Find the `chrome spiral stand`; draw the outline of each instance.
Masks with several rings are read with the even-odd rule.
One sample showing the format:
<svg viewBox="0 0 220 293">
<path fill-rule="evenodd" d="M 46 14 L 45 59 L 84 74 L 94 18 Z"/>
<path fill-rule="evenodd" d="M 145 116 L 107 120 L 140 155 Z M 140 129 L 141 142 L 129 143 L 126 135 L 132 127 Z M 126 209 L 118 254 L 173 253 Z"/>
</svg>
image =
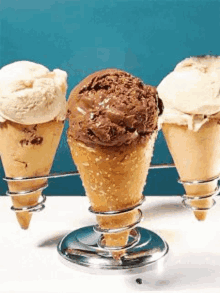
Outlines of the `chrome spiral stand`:
<svg viewBox="0 0 220 293">
<path fill-rule="evenodd" d="M 94 211 L 90 206 L 89 211 L 96 215 L 106 216 L 122 214 L 137 209 L 138 213 L 137 220 L 132 224 L 121 228 L 113 229 L 104 229 L 97 225 L 84 227 L 74 231 L 65 236 L 59 243 L 57 248 L 62 260 L 68 265 L 79 265 L 90 268 L 106 270 L 127 270 L 144 267 L 146 271 L 156 270 L 164 265 L 168 254 L 169 248 L 167 243 L 157 234 L 149 230 L 136 226 L 142 221 L 142 213 L 139 208 L 143 203 L 145 198 L 143 196 L 139 203 L 132 207 L 123 210 L 100 212 Z M 218 185 L 214 193 L 201 196 L 190 196 L 183 195 L 183 205 L 187 208 L 194 210 L 207 210 L 214 206 L 216 202 L 213 197 L 220 192 Z M 121 232 L 126 230 L 130 231 L 128 242 L 125 246 L 106 247 L 104 240 L 104 234 L 108 233 L 113 234 Z M 78 175 L 78 171 L 69 172 L 33 177 L 18 177 L 14 178 L 8 177 L 4 178 L 5 181 L 24 181 L 46 179 L 57 178 Z M 43 210 L 45 206 L 46 197 L 42 194 L 42 199 L 37 205 L 18 208 L 12 207 L 11 209 L 16 212 L 28 211 L 29 212 L 37 212 Z M 208 208 L 198 208 L 191 206 L 191 200 L 208 198 L 212 196 L 212 206 Z M 44 183 L 40 188 L 26 191 L 16 192 L 7 191 L 6 195 L 15 196 L 24 196 L 37 191 L 41 191 L 48 187 L 48 183 Z M 196 184 L 204 184 L 209 182 L 218 181 L 218 176 L 205 180 L 186 181 L 178 180 L 179 183 L 191 185 Z M 161 164 L 159 165 L 151 165 L 149 169 L 174 168 L 174 164 Z M 113 253 L 124 250 L 121 259 L 113 259 Z"/>
</svg>

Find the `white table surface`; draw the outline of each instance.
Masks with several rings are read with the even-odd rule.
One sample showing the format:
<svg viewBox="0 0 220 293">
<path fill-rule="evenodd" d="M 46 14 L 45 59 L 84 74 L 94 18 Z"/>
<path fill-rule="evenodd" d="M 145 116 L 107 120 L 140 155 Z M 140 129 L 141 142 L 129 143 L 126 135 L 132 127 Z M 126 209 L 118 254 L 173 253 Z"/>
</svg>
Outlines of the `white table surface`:
<svg viewBox="0 0 220 293">
<path fill-rule="evenodd" d="M 10 210 L 11 202 L 9 197 L 0 197 L 0 292 L 122 292 L 220 292 L 220 227 L 219 223 L 220 207 L 220 202 L 210 211 L 206 222 L 200 222 L 196 221 L 190 211 L 182 207 L 180 197 L 164 197 L 160 196 L 148 197 L 142 208 L 144 219 L 140 226 L 155 231 L 165 238 L 170 247 L 169 257 L 164 271 L 159 274 L 152 272 L 113 274 L 102 272 L 96 274 L 92 271 L 88 272 L 76 264 L 74 268 L 67 267 L 60 261 L 57 251 L 57 244 L 65 234 L 75 229 L 95 223 L 95 217 L 88 212 L 89 203 L 87 198 L 78 196 L 72 197 L 62 196 L 55 197 L 49 196 L 46 202 L 46 207 L 42 212 L 34 214 L 29 230 L 21 230 L 16 220 L 14 213 Z M 136 278 L 142 278 L 143 282 L 140 286 L 136 282 Z"/>
</svg>

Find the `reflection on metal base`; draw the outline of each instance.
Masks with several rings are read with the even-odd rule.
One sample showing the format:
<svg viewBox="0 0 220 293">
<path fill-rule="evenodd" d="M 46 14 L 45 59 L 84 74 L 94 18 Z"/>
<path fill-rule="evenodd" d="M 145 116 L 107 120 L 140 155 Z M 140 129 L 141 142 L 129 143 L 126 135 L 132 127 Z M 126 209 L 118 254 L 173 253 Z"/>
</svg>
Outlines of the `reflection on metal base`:
<svg viewBox="0 0 220 293">
<path fill-rule="evenodd" d="M 159 265 L 163 265 L 165 258 L 169 250 L 168 244 L 159 236 L 155 233 L 140 227 L 135 228 L 140 235 L 140 240 L 136 245 L 126 250 L 125 255 L 119 260 L 112 259 L 111 252 L 106 249 L 108 248 L 102 249 L 98 244 L 101 234 L 94 231 L 93 226 L 89 226 L 81 228 L 70 233 L 63 238 L 58 245 L 58 251 L 65 261 L 67 265 L 75 264 L 96 269 L 119 270 L 133 269 L 146 266 L 148 271 L 153 270 Z M 133 239 L 132 235 L 129 240 L 130 241 L 134 240 Z"/>
</svg>

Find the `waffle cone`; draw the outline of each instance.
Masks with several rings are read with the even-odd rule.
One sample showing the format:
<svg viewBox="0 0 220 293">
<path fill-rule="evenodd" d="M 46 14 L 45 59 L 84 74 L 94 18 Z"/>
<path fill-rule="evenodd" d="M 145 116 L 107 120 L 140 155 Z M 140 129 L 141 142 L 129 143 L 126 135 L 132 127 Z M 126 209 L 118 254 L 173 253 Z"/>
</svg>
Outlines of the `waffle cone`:
<svg viewBox="0 0 220 293">
<path fill-rule="evenodd" d="M 8 121 L 1 124 L 0 128 L 1 146 L 0 145 L 2 162 L 4 169 L 6 177 L 27 177 L 40 176 L 49 174 L 60 139 L 64 124 L 63 121 L 54 121 L 45 123 L 32 125 L 23 125 Z M 8 187 L 10 192 L 28 191 L 29 190 L 36 189 L 42 186 L 47 180 L 44 179 L 40 180 L 20 181 L 8 182 Z M 27 195 L 19 195 L 11 196 L 14 208 L 19 208 L 27 206 L 32 206 L 36 205 L 41 194 L 41 190 Z M 22 229 L 28 229 L 32 214 L 26 211 L 24 212 L 16 212 L 17 219 Z"/>
<path fill-rule="evenodd" d="M 91 148 L 83 143 L 75 140 L 69 135 L 68 142 L 73 159 L 79 171 L 86 193 L 89 198 L 93 210 L 97 212 L 116 211 L 135 206 L 142 198 L 142 194 L 152 156 L 156 135 L 156 131 L 147 142 L 132 146 L 110 147 L 106 148 L 100 147 Z M 96 218 L 100 227 L 105 229 L 118 228 L 122 228 L 137 221 L 138 210 L 133 210 L 128 212 L 116 215 L 97 215 Z M 110 234 L 104 233 L 104 239 L 105 245 L 109 247 L 118 246 L 123 246 L 127 244 L 130 230 L 125 230 L 124 232 L 112 233 Z M 118 252 L 114 251 L 112 256 L 118 259 L 124 252 L 122 251 Z"/>
<path fill-rule="evenodd" d="M 185 181 L 200 180 L 205 180 L 217 176 L 220 172 L 220 126 L 215 119 L 204 124 L 197 132 L 189 130 L 187 126 L 183 126 L 172 124 L 164 124 L 162 129 L 166 139 L 167 144 L 172 156 L 181 180 Z M 198 196 L 204 196 L 210 193 L 214 193 L 217 186 L 217 180 L 205 184 L 195 185 L 184 185 L 187 197 Z M 204 198 L 204 199 L 191 200 L 191 206 L 198 208 L 210 208 L 212 205 L 212 198 Z M 194 214 L 197 219 L 201 221 L 206 219 L 207 211 L 194 211 Z"/>
</svg>

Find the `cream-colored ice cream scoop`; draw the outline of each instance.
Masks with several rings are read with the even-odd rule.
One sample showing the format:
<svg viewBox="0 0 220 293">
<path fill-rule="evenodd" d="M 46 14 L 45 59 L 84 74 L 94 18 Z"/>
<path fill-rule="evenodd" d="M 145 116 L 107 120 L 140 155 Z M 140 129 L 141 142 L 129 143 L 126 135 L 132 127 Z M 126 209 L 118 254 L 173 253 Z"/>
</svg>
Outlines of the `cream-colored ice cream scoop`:
<svg viewBox="0 0 220 293">
<path fill-rule="evenodd" d="M 66 113 L 66 100 L 65 98 L 67 86 L 67 76 L 66 72 L 55 68 L 51 73 L 47 68 L 42 65 L 27 61 L 18 61 L 3 67 L 0 71 L 0 121 L 3 122 L 9 120 L 18 123 L 29 125 L 36 123 L 42 123 L 54 120 L 64 120 Z"/>
<path fill-rule="evenodd" d="M 186 58 L 177 65 L 174 70 L 163 79 L 157 88 L 159 96 L 163 100 L 165 108 L 163 119 L 165 123 L 175 123 L 181 125 L 188 125 L 188 128 L 196 131 L 211 118 L 220 118 L 219 111 L 220 113 L 220 56 L 211 56 L 194 57 Z"/>
</svg>

